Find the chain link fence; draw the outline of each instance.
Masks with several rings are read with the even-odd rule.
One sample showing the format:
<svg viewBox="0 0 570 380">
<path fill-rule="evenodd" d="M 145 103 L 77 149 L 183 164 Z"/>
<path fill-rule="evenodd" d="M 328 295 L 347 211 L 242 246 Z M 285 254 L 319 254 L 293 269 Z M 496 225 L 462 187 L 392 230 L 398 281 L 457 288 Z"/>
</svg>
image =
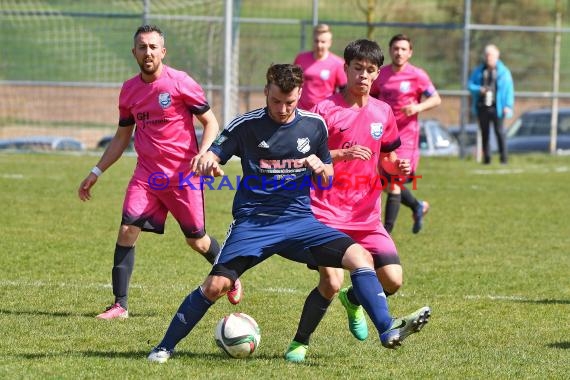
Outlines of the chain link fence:
<svg viewBox="0 0 570 380">
<path fill-rule="evenodd" d="M 516 102 L 515 117 L 527 109 L 550 106 L 555 98 L 561 106 L 570 106 L 570 67 L 562 63 L 555 76 L 556 41 L 559 42 L 560 62 L 570 62 L 570 44 L 566 2 L 552 0 L 485 2 L 463 0 L 389 1 L 375 0 L 318 1 L 292 0 L 287 2 L 244 0 L 232 0 L 233 18 L 229 61 L 225 44 L 227 2 L 223 0 L 174 0 L 70 1 L 4 0 L 0 3 L 0 31 L 3 60 L 0 64 L 0 138 L 19 135 L 56 134 L 76 137 L 92 148 L 102 135 L 112 133 L 116 127 L 118 94 L 122 82 L 139 72 L 131 53 L 133 33 L 141 23 L 158 24 L 166 34 L 167 64 L 188 72 L 204 86 L 213 109 L 222 123 L 224 100 L 231 102 L 232 115 L 265 105 L 262 91 L 267 67 L 272 63 L 291 62 L 299 51 L 311 48 L 311 29 L 315 21 L 329 23 L 333 29 L 333 51 L 340 56 L 347 42 L 359 38 L 376 39 L 387 54 L 387 42 L 395 33 L 407 33 L 414 41 L 413 63 L 427 71 L 443 96 L 443 105 L 422 115 L 426 118 L 437 118 L 447 126 L 471 121 L 462 119 L 462 107 L 467 95 L 464 89 L 465 74 L 480 60 L 482 49 L 489 42 L 501 47 L 501 57 L 512 71 L 515 80 Z M 553 86 L 557 74 L 559 89 Z"/>
</svg>

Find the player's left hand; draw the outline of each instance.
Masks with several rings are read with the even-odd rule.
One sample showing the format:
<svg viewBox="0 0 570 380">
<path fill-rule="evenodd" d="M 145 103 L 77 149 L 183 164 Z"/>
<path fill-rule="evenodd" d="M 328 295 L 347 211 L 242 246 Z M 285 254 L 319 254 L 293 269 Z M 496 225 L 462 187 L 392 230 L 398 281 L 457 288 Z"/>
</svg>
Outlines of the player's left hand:
<svg viewBox="0 0 570 380">
<path fill-rule="evenodd" d="M 397 159 L 395 163 L 401 175 L 409 175 L 411 172 L 411 163 L 409 159 Z"/>
<path fill-rule="evenodd" d="M 380 163 L 382 168 L 386 173 L 394 175 L 401 175 L 408 176 L 411 172 L 411 163 L 409 159 L 398 158 L 396 152 L 391 152 L 387 153 L 381 153 L 381 161 Z"/>
</svg>

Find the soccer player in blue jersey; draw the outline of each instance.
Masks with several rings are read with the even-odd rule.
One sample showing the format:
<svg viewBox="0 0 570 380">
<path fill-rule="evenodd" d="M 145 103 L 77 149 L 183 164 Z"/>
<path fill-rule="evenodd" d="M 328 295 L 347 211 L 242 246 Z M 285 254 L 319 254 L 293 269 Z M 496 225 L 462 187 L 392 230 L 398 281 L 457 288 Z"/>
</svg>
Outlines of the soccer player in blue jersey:
<svg viewBox="0 0 570 380">
<path fill-rule="evenodd" d="M 379 331 L 388 331 L 393 320 L 389 313 L 384 293 L 375 273 L 372 255 L 345 234 L 318 221 L 313 215 L 310 205 L 310 185 L 328 187 L 333 171 L 332 162 L 327 143 L 327 128 L 321 116 L 296 108 L 304 81 L 301 67 L 289 64 L 276 64 L 268 67 L 265 91 L 267 107 L 248 112 L 230 122 L 205 154 L 199 159 L 198 170 L 199 175 L 217 176 L 225 174 L 221 168 L 233 155 L 240 157 L 244 179 L 237 189 L 232 210 L 234 219 L 223 247 L 210 273 L 202 284 L 185 298 L 175 314 L 162 340 L 149 354 L 148 360 L 163 363 L 170 358 L 176 345 L 187 336 L 218 298 L 222 297 L 243 273 L 274 254 L 311 265 L 343 268 L 349 270 L 355 294 Z"/>
</svg>

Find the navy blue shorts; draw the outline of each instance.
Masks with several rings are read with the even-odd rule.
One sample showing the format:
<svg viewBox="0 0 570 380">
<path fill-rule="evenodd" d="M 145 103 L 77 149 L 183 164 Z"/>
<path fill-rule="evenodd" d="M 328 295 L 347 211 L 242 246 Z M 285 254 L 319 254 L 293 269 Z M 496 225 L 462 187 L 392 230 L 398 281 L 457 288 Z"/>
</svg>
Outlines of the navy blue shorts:
<svg viewBox="0 0 570 380">
<path fill-rule="evenodd" d="M 228 277 L 234 280 L 247 270 L 273 255 L 278 254 L 285 258 L 312 266 L 326 266 L 341 267 L 342 258 L 347 248 L 355 242 L 347 235 L 318 221 L 311 213 L 310 215 L 297 216 L 257 216 L 235 221 L 231 225 L 225 242 L 210 274 Z"/>
</svg>

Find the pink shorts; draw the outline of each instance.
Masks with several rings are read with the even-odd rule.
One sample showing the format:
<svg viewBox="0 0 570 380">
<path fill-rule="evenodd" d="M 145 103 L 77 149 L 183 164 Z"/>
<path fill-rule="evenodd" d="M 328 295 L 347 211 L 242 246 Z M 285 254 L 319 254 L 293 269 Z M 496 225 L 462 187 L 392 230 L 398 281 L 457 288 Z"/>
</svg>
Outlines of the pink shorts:
<svg viewBox="0 0 570 380">
<path fill-rule="evenodd" d="M 400 260 L 397 251 L 396 247 L 391 237 L 387 232 L 384 227 L 380 224 L 375 231 L 366 231 L 340 230 L 350 236 L 355 242 L 361 245 L 372 254 L 375 268 L 377 268 L 392 264 L 400 264 Z"/>
<path fill-rule="evenodd" d="M 122 225 L 133 225 L 139 227 L 143 230 L 160 234 L 164 233 L 164 224 L 169 211 L 177 221 L 186 238 L 199 238 L 205 235 L 204 202 L 203 191 L 187 186 L 180 187 L 176 186 L 169 187 L 163 190 L 159 189 L 152 189 L 147 182 L 132 178 L 128 185 L 123 205 Z"/>
</svg>

